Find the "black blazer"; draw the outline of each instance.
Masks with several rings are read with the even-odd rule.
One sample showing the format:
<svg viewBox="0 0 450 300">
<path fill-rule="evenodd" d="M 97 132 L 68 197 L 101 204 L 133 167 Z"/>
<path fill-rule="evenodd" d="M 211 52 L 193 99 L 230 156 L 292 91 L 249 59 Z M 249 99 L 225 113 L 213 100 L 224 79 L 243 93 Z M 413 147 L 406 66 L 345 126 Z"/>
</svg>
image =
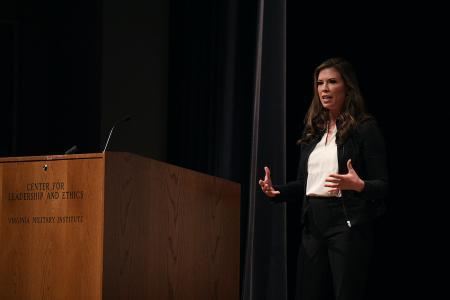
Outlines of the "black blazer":
<svg viewBox="0 0 450 300">
<path fill-rule="evenodd" d="M 363 191 L 359 192 L 346 190 L 342 191 L 343 211 L 352 225 L 369 221 L 384 213 L 386 209 L 384 198 L 386 197 L 388 189 L 388 177 L 385 146 L 384 139 L 376 122 L 372 117 L 362 122 L 351 132 L 346 140 L 342 145 L 338 145 L 338 167 L 340 175 L 348 172 L 347 167 L 347 161 L 351 158 L 353 168 L 359 176 L 365 183 Z M 304 219 L 304 216 L 309 207 L 309 201 L 305 195 L 308 172 L 307 168 L 309 156 L 326 131 L 321 131 L 307 144 L 301 144 L 297 180 L 283 185 L 277 185 L 273 187 L 281 193 L 273 199 L 277 202 L 294 201 L 303 199 L 302 210 L 302 224 Z"/>
</svg>

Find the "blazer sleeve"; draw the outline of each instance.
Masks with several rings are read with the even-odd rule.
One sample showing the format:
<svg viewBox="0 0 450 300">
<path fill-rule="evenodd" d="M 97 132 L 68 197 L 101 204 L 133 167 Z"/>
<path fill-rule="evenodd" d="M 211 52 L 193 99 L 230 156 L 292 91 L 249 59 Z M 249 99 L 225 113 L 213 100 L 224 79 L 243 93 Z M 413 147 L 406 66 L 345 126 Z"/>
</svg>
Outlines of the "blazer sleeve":
<svg viewBox="0 0 450 300">
<path fill-rule="evenodd" d="M 273 198 L 272 198 L 274 202 L 288 202 L 295 201 L 299 200 L 302 195 L 303 189 L 303 184 L 302 182 L 297 180 L 298 181 L 292 181 L 287 183 L 283 185 L 274 185 L 274 189 L 280 191 L 279 195 Z"/>
<path fill-rule="evenodd" d="M 360 178 L 365 182 L 364 188 L 362 192 L 363 196 L 373 201 L 386 197 L 388 190 L 388 176 L 386 156 L 385 141 L 375 120 L 369 120 L 371 121 L 364 122 L 361 127 L 362 149 L 362 157 L 365 167 L 365 171 L 364 178 Z"/>
<path fill-rule="evenodd" d="M 289 182 L 285 184 L 279 185 L 274 185 L 274 189 L 281 192 L 278 196 L 271 198 L 274 202 L 288 202 L 301 200 L 303 198 L 304 190 L 304 186 L 305 182 L 304 181 L 303 168 L 301 167 L 302 163 L 302 147 L 300 147 L 300 156 L 299 163 L 297 171 L 297 180 Z"/>
</svg>

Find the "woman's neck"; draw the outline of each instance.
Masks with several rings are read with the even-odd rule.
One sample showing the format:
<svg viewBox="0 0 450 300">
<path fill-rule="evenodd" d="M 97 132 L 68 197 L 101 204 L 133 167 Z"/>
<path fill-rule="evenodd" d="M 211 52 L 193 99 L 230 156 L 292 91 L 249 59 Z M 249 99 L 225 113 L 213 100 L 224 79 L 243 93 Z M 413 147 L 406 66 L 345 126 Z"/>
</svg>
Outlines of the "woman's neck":
<svg viewBox="0 0 450 300">
<path fill-rule="evenodd" d="M 329 131 L 332 131 L 336 126 L 336 119 L 330 119 L 328 122 L 327 126 Z"/>
<path fill-rule="evenodd" d="M 328 127 L 330 130 L 335 128 L 333 127 L 337 126 L 336 125 L 337 116 L 339 115 L 335 114 L 334 114 L 330 112 L 329 115 Z"/>
</svg>

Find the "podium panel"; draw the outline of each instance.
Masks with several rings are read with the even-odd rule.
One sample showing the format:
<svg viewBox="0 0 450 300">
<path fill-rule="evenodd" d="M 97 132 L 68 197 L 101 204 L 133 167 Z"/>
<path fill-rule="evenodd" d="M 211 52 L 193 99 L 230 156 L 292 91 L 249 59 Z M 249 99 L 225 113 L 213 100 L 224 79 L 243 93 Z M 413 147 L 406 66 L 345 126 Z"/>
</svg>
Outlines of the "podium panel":
<svg viewBox="0 0 450 300">
<path fill-rule="evenodd" d="M 0 159 L 0 221 L 0 299 L 239 299 L 239 207 L 240 189 L 239 184 L 128 153 L 108 153 L 102 154 L 89 154 L 11 158 Z"/>
<path fill-rule="evenodd" d="M 39 158 L 25 158 L 15 161 L 1 163 L 0 168 L 2 201 L 0 207 L 1 222 L 0 227 L 0 293 L 2 299 L 64 299 L 68 294 L 75 299 L 100 299 L 101 295 L 102 256 L 103 202 L 103 184 L 104 162 L 102 157 L 89 156 L 89 159 L 71 159 L 39 160 Z"/>
</svg>

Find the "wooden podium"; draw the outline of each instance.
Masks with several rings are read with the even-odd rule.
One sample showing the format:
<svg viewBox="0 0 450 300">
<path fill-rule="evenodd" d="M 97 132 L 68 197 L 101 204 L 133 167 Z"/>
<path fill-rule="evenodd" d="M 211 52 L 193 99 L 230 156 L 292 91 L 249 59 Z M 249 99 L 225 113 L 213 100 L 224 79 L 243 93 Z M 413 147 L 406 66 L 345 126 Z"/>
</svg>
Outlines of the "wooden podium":
<svg viewBox="0 0 450 300">
<path fill-rule="evenodd" d="M 239 184 L 132 154 L 108 152 L 104 154 L 91 154 L 6 158 L 0 159 L 0 189 L 1 193 L 0 216 L 0 299 L 239 299 L 240 193 Z"/>
</svg>

